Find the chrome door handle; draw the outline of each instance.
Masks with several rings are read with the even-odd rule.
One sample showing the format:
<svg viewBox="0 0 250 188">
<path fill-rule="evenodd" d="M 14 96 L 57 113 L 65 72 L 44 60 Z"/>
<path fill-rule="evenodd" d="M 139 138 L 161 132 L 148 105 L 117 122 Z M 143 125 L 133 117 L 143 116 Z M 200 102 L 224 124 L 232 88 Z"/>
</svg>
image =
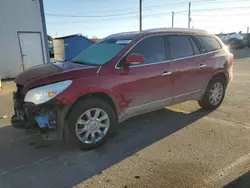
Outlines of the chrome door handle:
<svg viewBox="0 0 250 188">
<path fill-rule="evenodd" d="M 172 72 L 166 71 L 164 72 L 160 75 L 164 76 L 172 74 Z"/>
<path fill-rule="evenodd" d="M 199 68 L 207 67 L 206 66 L 206 64 L 199 64 Z"/>
</svg>

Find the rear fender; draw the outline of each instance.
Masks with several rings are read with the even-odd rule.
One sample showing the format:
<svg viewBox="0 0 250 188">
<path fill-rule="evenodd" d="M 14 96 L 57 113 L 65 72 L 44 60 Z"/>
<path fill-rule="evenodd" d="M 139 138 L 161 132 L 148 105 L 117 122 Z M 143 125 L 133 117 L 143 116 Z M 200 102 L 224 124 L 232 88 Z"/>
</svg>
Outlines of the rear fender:
<svg viewBox="0 0 250 188">
<path fill-rule="evenodd" d="M 225 78 L 226 82 L 227 85 L 228 83 L 228 81 L 229 79 L 227 71 L 226 72 L 224 68 L 219 68 L 221 69 L 216 69 L 213 73 L 212 75 L 206 84 L 202 92 L 201 99 L 205 93 L 208 86 L 211 80 L 217 76 L 223 76 Z"/>
</svg>

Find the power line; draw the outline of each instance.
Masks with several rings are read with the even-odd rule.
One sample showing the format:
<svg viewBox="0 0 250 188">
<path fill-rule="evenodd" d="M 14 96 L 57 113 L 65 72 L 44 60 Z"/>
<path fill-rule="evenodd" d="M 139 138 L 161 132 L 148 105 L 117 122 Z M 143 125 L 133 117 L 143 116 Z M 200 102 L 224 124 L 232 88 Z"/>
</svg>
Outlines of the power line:
<svg viewBox="0 0 250 188">
<path fill-rule="evenodd" d="M 242 15 L 240 16 L 246 15 L 250 15 L 250 13 L 248 12 L 244 13 L 240 13 L 234 14 L 229 13 L 225 14 L 192 14 L 192 17 L 196 16 L 207 17 L 211 17 L 216 16 L 220 17 L 221 15 L 221 17 L 232 16 L 236 16 L 240 15 L 238 16 Z M 188 16 L 188 13 L 177 13 L 175 14 L 186 16 Z"/>
<path fill-rule="evenodd" d="M 226 1 L 219 1 L 209 2 L 213 4 L 221 3 L 225 3 L 238 2 L 236 3 L 243 2 L 249 2 L 250 0 L 230 0 Z M 206 3 L 208 2 L 203 1 L 205 2 L 200 2 L 201 4 Z M 193 2 L 192 1 L 192 3 L 193 3 Z"/>
<path fill-rule="evenodd" d="M 228 10 L 243 9 L 249 9 L 250 7 L 250 6 L 247 6 L 243 7 L 234 7 L 222 8 L 218 8 L 204 9 L 197 9 L 191 10 L 195 12 L 205 11 L 209 12 L 207 11 L 213 11 L 224 10 Z M 183 12 L 187 12 L 189 10 L 182 10 L 178 11 L 175 11 L 179 13 Z"/>
<path fill-rule="evenodd" d="M 62 14 L 52 13 L 47 13 L 45 14 L 49 16 L 62 17 L 96 17 L 110 17 L 122 15 L 127 15 L 132 14 L 138 11 L 138 9 L 119 9 L 121 10 L 116 10 L 102 11 L 98 13 L 111 12 L 128 11 L 134 10 L 133 11 L 133 12 L 122 13 L 107 15 L 91 15 L 84 13 L 86 14 L 80 13 L 76 13 L 73 15 Z M 185 5 L 189 2 L 179 2 L 181 3 L 166 4 L 151 6 L 150 5 L 150 9 L 146 6 L 143 6 L 149 10 L 151 9 L 152 11 L 152 8 L 172 7 L 183 5 Z M 193 3 L 204 3 L 208 2 L 213 3 L 220 3 L 213 0 L 199 0 L 195 1 L 190 1 Z M 250 1 L 248 0 L 242 0 L 245 1 Z M 233 1 L 236 2 L 235 0 Z"/>
<path fill-rule="evenodd" d="M 131 18 L 135 18 L 135 16 L 127 16 L 125 17 L 105 17 L 101 19 L 93 19 L 89 20 L 88 18 L 88 20 L 78 21 L 76 22 L 85 22 L 98 21 L 109 20 L 113 19 L 111 20 L 118 19 L 124 19 Z M 151 14 L 147 15 L 143 15 L 144 18 L 154 16 L 160 16 L 165 15 L 172 14 L 172 12 L 164 12 L 166 13 Z M 86 18 L 84 17 L 74 17 L 77 18 Z M 93 17 L 96 18 L 101 18 L 99 17 Z"/>
<path fill-rule="evenodd" d="M 100 18 L 113 17 L 108 19 L 117 19 L 130 18 L 134 18 L 134 16 L 120 17 L 118 16 L 129 15 L 127 14 L 116 14 L 112 15 L 94 16 L 83 16 L 73 15 L 57 14 L 53 14 L 53 16 L 62 17 L 82 18 Z M 220 10 L 228 10 L 245 9 L 249 9 L 250 7 L 250 6 L 247 6 L 243 7 L 234 7 L 222 8 L 204 9 L 195 9 L 191 11 L 194 12 L 198 12 L 202 11 L 206 12 Z M 172 14 L 172 12 L 163 12 L 165 13 L 161 13 L 153 14 L 143 15 L 143 17 L 158 16 L 163 15 Z M 179 11 L 175 11 L 176 14 L 183 14 L 181 13 L 186 12 L 189 10 L 181 10 Z M 50 15 L 52 14 L 46 13 L 46 15 Z M 191 15 L 195 16 L 195 14 L 193 14 Z M 96 21 L 98 20 L 94 20 L 92 21 Z M 135 11 L 134 13 L 136 13 Z"/>
<path fill-rule="evenodd" d="M 191 16 L 201 16 L 204 17 L 202 16 L 207 17 L 214 17 L 214 16 L 218 17 L 222 17 L 235 16 L 249 16 L 250 14 L 250 13 L 246 13 L 242 14 L 243 13 L 239 14 L 222 14 L 208 15 L 201 15 L 197 14 L 199 15 L 196 14 Z"/>
<path fill-rule="evenodd" d="M 165 4 L 152 6 L 150 7 L 152 11 L 152 8 L 156 8 L 160 7 L 158 8 L 165 7 L 173 7 L 181 5 L 188 5 L 189 2 L 194 3 L 208 3 L 209 1 L 209 4 L 225 3 L 236 2 L 250 2 L 250 0 L 234 0 L 224 1 L 208 0 L 201 0 L 197 1 L 190 1 L 177 3 L 171 4 Z M 147 8 L 146 5 L 145 8 Z"/>
<path fill-rule="evenodd" d="M 163 7 L 172 7 L 180 5 L 186 5 L 189 1 L 185 2 L 175 3 L 170 4 L 166 4 L 158 5 L 150 6 L 150 9 L 160 7 L 158 8 Z M 139 10 L 139 6 L 137 9 L 130 9 L 132 8 L 124 9 L 119 9 L 103 11 L 98 11 L 98 13 L 107 13 L 114 12 L 129 11 L 137 11 Z M 216 0 L 198 0 L 196 1 L 190 1 L 193 2 L 198 2 L 196 3 L 205 2 L 212 2 Z M 91 13 L 86 13 L 85 11 L 85 15 L 90 15 L 89 14 Z M 84 15 L 83 13 L 74 13 L 77 14 L 82 14 Z M 144 7 L 147 8 L 147 6 Z"/>
<path fill-rule="evenodd" d="M 92 19 L 77 21 L 70 21 L 69 25 L 71 23 L 79 23 L 94 22 L 100 21 L 111 20 L 122 19 L 135 18 L 135 16 L 127 16 L 125 17 L 118 17 L 106 18 L 96 19 Z M 145 18 L 153 16 L 157 16 L 168 15 L 172 14 L 172 12 L 165 12 L 167 13 L 154 14 L 146 15 L 142 16 Z M 48 22 L 48 24 L 65 24 L 65 21 L 64 21 L 60 23 L 58 22 Z M 136 19 L 139 20 L 139 18 Z"/>
<path fill-rule="evenodd" d="M 247 24 L 236 24 L 228 26 L 216 25 L 202 25 L 198 27 L 206 27 L 209 28 L 207 27 L 211 28 L 215 28 L 228 27 L 246 27 L 249 25 Z"/>
<path fill-rule="evenodd" d="M 131 12 L 129 13 L 114 14 L 106 15 L 91 15 L 93 16 L 89 15 L 73 15 L 61 14 L 47 13 L 45 14 L 49 16 L 62 17 L 71 17 L 76 18 L 80 17 L 79 18 L 83 17 L 90 18 L 97 17 L 95 18 L 104 17 L 112 17 L 124 15 L 127 15 L 132 14 L 137 12 Z"/>
<path fill-rule="evenodd" d="M 149 8 L 154 8 L 161 7 L 159 8 L 164 7 L 173 7 L 183 5 L 187 5 L 189 2 L 187 1 L 188 2 L 184 2 L 169 4 L 165 4 L 152 6 Z M 216 0 L 199 0 L 197 1 L 191 1 L 192 3 L 196 3 L 195 2 L 197 3 L 206 2 L 212 2 Z"/>
<path fill-rule="evenodd" d="M 46 13 L 47 16 L 61 17 L 78 18 L 98 18 L 113 17 L 117 17 L 121 16 L 130 15 L 138 12 L 131 12 L 129 13 L 112 14 L 104 15 L 91 15 L 93 16 L 87 15 L 74 15 L 60 14 Z M 236 7 L 220 8 L 202 9 L 193 9 L 192 12 L 197 12 L 204 11 L 209 12 L 209 11 L 226 10 L 244 9 L 249 9 L 250 7 L 250 6 L 246 6 L 244 7 Z M 147 15 L 143 15 L 144 17 L 151 16 L 160 15 L 169 14 L 173 12 L 167 12 L 165 13 L 152 14 Z M 176 11 L 174 12 L 178 14 L 189 11 L 187 10 L 181 10 L 180 11 Z M 124 18 L 126 17 L 122 17 L 120 18 Z"/>
<path fill-rule="evenodd" d="M 46 15 L 51 16 L 57 17 L 80 18 L 78 19 L 85 18 L 96 18 L 96 19 L 81 21 L 73 22 L 72 21 L 68 24 L 74 23 L 78 23 L 93 22 L 107 20 L 116 19 L 120 19 L 135 18 L 136 15 L 132 16 L 128 16 L 126 15 L 131 15 L 135 13 L 138 13 L 138 9 L 137 11 L 124 13 L 111 14 L 103 15 L 86 15 L 58 14 L 47 13 Z M 229 7 L 221 8 L 201 9 L 197 9 L 191 10 L 194 12 L 204 11 L 206 12 L 220 10 L 229 10 L 246 9 L 250 8 L 250 6 L 247 6 L 243 7 Z M 142 16 L 144 17 L 162 16 L 165 15 L 172 14 L 172 12 L 163 12 L 165 13 L 148 14 Z M 223 3 L 212 0 L 204 0 L 202 1 L 191 1 L 193 2 L 204 3 L 209 1 L 212 3 Z M 185 15 L 184 12 L 186 12 L 189 10 L 178 10 L 180 11 L 175 11 L 176 14 Z M 188 2 L 181 2 L 183 3 L 178 3 L 165 5 L 166 6 L 175 6 L 186 3 L 185 4 L 187 5 Z M 247 15 L 245 14 L 227 14 L 227 15 L 231 16 L 242 15 Z M 155 6 L 151 6 L 151 8 L 154 7 L 156 8 L 161 6 L 162 7 L 163 5 L 159 5 Z M 240 2 L 240 0 L 238 1 L 233 0 L 231 1 L 227 1 L 230 2 Z M 192 16 L 204 16 L 202 15 L 192 14 Z M 241 0 L 244 1 L 250 1 L 248 0 Z M 208 16 L 214 16 L 212 15 L 205 15 Z M 66 22 L 62 23 L 60 24 L 66 24 L 64 23 Z M 195 22 L 198 20 L 194 20 Z M 224 15 L 225 17 L 226 15 L 226 14 Z M 217 15 L 220 16 L 222 15 Z"/>
</svg>

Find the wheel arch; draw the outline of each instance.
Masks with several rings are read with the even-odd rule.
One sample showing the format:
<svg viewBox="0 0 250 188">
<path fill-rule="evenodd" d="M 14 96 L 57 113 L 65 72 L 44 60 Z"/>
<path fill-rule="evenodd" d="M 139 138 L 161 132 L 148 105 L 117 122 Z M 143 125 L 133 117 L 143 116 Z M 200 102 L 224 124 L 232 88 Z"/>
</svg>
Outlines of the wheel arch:
<svg viewBox="0 0 250 188">
<path fill-rule="evenodd" d="M 206 90 L 208 86 L 211 81 L 212 80 L 217 77 L 220 77 L 224 79 L 225 81 L 226 86 L 227 88 L 229 79 L 228 75 L 225 71 L 221 70 L 219 71 L 217 71 L 213 73 L 213 74 L 206 84 L 202 92 L 201 99 L 205 93 Z"/>
<path fill-rule="evenodd" d="M 92 97 L 96 98 L 101 99 L 108 103 L 113 109 L 116 115 L 117 122 L 118 120 L 118 107 L 111 96 L 108 94 L 104 92 L 91 92 L 93 93 L 89 93 L 81 96 L 71 105 L 69 110 L 68 111 L 66 115 L 66 118 L 64 119 L 67 119 L 75 105 L 80 101 L 81 101 L 85 100 L 89 98 L 94 98 Z"/>
<path fill-rule="evenodd" d="M 210 80 L 210 81 L 215 78 L 219 77 L 223 79 L 225 81 L 226 87 L 228 83 L 229 78 L 228 80 L 228 74 L 224 72 L 220 71 L 222 72 L 218 72 L 214 73 L 214 74 Z"/>
</svg>

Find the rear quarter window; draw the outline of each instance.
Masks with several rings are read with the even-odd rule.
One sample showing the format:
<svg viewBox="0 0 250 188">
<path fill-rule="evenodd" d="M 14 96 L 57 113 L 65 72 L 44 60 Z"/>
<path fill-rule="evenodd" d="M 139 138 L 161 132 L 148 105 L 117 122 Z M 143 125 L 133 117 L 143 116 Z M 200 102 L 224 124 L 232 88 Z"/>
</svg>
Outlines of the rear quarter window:
<svg viewBox="0 0 250 188">
<path fill-rule="evenodd" d="M 197 37 L 201 44 L 203 49 L 203 52 L 210 52 L 218 50 L 222 48 L 220 44 L 217 40 L 217 39 L 214 38 L 209 36 L 197 36 Z"/>
</svg>

